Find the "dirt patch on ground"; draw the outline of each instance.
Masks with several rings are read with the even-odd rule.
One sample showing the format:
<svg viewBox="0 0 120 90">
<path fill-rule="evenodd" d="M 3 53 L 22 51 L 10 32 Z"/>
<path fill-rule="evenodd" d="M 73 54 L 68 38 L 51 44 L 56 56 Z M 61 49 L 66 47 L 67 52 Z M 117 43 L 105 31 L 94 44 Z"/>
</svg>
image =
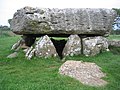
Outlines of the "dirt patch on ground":
<svg viewBox="0 0 120 90">
<path fill-rule="evenodd" d="M 72 60 L 68 61 L 70 60 L 67 61 L 60 67 L 59 72 L 60 74 L 69 76 L 74 78 L 78 80 L 83 84 L 93 86 L 103 86 L 107 84 L 107 82 L 101 79 L 101 78 L 105 76 L 107 74 L 105 74 L 100 70 L 101 68 L 94 63 L 87 62 L 75 61 L 70 61 Z"/>
</svg>

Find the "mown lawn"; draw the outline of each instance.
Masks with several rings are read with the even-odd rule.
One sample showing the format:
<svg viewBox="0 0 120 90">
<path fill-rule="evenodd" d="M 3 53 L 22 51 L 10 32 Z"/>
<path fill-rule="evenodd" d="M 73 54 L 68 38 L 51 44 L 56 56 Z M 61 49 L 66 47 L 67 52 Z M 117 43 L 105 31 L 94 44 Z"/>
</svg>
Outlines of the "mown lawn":
<svg viewBox="0 0 120 90">
<path fill-rule="evenodd" d="M 103 52 L 103 53 L 93 57 L 86 57 L 82 55 L 81 56 L 67 57 L 67 60 L 79 60 L 91 62 L 94 62 L 101 67 L 102 67 L 102 71 L 108 75 L 103 79 L 106 80 L 108 83 L 109 84 L 103 87 L 92 87 L 83 85 L 78 81 L 72 78 L 65 76 L 59 74 L 58 71 L 59 67 L 61 66 L 63 62 L 58 58 L 50 58 L 46 59 L 42 58 L 36 58 L 36 57 L 31 60 L 27 60 L 24 56 L 24 54 L 21 49 L 20 53 L 19 51 L 19 57 L 12 59 L 8 59 L 5 57 L 14 51 L 12 51 L 10 50 L 11 46 L 21 37 L 3 37 L 5 38 L 0 38 L 0 90 L 120 90 L 120 53 L 114 54 L 111 52 Z"/>
</svg>

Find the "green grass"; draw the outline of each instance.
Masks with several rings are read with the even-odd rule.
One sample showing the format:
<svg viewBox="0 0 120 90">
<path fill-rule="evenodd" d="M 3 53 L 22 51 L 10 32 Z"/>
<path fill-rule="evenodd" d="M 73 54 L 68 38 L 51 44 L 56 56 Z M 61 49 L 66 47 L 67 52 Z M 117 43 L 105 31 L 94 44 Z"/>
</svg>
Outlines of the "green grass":
<svg viewBox="0 0 120 90">
<path fill-rule="evenodd" d="M 120 35 L 110 35 L 108 38 L 108 39 L 113 40 L 120 40 Z"/>
<path fill-rule="evenodd" d="M 53 39 L 58 40 L 68 40 L 68 38 L 64 37 L 52 37 Z"/>
<path fill-rule="evenodd" d="M 13 36 L 16 36 L 16 34 L 15 34 L 10 30 L 0 30 L 0 38 Z"/>
<path fill-rule="evenodd" d="M 19 53 L 19 57 L 12 59 L 8 59 L 5 57 L 14 51 L 10 51 L 11 47 L 20 37 L 3 37 L 5 38 L 0 38 L 0 90 L 120 90 L 120 54 L 114 54 L 111 52 L 104 52 L 96 56 L 92 57 L 86 57 L 82 55 L 80 56 L 68 57 L 65 59 L 72 60 L 80 60 L 90 62 L 94 62 L 101 67 L 102 67 L 102 71 L 106 73 L 108 75 L 102 79 L 106 80 L 108 83 L 109 84 L 103 87 L 92 87 L 84 85 L 83 85 L 78 81 L 72 78 L 65 76 L 59 74 L 58 71 L 59 67 L 61 66 L 63 62 L 59 61 L 61 60 L 57 58 L 50 58 L 46 59 L 42 58 L 36 58 L 36 57 L 31 60 L 27 60 L 24 56 L 24 54 L 21 50 Z"/>
</svg>

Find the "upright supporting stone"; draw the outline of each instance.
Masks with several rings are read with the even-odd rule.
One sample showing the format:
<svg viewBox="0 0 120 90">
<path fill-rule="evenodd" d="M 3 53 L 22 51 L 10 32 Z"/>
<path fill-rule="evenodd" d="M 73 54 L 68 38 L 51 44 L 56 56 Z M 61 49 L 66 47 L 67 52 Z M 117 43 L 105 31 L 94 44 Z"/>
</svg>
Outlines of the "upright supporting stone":
<svg viewBox="0 0 120 90">
<path fill-rule="evenodd" d="M 108 46 L 108 40 L 106 38 L 99 36 L 95 37 L 88 37 L 83 39 L 83 54 L 87 56 L 93 56 L 100 53 L 100 51 L 107 50 L 105 51 L 109 51 Z"/>
<path fill-rule="evenodd" d="M 68 38 L 68 40 L 63 50 L 63 56 L 66 56 L 71 55 L 69 56 L 77 55 L 81 54 L 81 41 L 79 36 L 77 35 L 70 35 Z"/>
<path fill-rule="evenodd" d="M 26 55 L 27 59 L 31 59 L 33 57 L 33 53 L 31 57 L 31 55 L 32 49 L 33 51 L 33 46 L 31 46 L 27 51 L 25 57 Z"/>
<path fill-rule="evenodd" d="M 35 49 L 32 49 L 28 56 L 27 55 L 27 59 L 31 60 L 30 59 L 34 56 L 35 56 Z"/>
<path fill-rule="evenodd" d="M 14 44 L 13 45 L 11 49 L 11 50 L 18 51 L 20 47 L 21 43 L 20 45 L 21 41 L 20 39 L 19 41 Z"/>
<path fill-rule="evenodd" d="M 37 41 L 35 48 L 35 55 L 39 57 L 45 57 L 45 58 L 54 56 L 54 57 L 58 56 L 58 55 L 54 46 L 52 42 L 48 36 L 46 35 L 42 37 Z"/>
<path fill-rule="evenodd" d="M 21 48 L 27 48 L 26 44 L 25 46 L 25 41 L 23 37 L 22 39 L 21 39 L 12 46 L 11 50 L 17 51 Z"/>
</svg>

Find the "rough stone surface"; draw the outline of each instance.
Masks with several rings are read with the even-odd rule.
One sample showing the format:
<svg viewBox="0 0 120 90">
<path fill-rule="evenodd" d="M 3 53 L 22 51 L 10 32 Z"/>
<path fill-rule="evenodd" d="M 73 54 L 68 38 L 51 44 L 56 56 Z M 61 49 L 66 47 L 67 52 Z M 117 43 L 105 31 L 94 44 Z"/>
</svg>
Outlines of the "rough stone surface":
<svg viewBox="0 0 120 90">
<path fill-rule="evenodd" d="M 29 47 L 25 45 L 25 42 L 23 38 L 21 39 L 14 44 L 11 49 L 12 50 L 17 51 L 21 48 L 26 49 L 24 48 L 28 48 Z"/>
<path fill-rule="evenodd" d="M 97 37 L 88 37 L 83 39 L 83 54 L 87 56 L 93 56 L 100 53 L 102 51 L 109 51 L 108 46 L 109 46 L 108 41 L 106 38 L 99 36 L 95 36 Z"/>
<path fill-rule="evenodd" d="M 71 55 L 69 56 L 77 55 L 81 54 L 81 41 L 79 36 L 77 35 L 70 35 L 68 38 L 68 39 L 67 43 L 66 43 L 62 53 L 63 53 L 63 56 L 66 56 Z"/>
<path fill-rule="evenodd" d="M 19 53 L 15 52 L 7 56 L 7 58 L 15 58 L 19 55 L 17 54 Z"/>
<path fill-rule="evenodd" d="M 93 86 L 102 86 L 107 84 L 107 82 L 101 79 L 101 78 L 105 76 L 105 74 L 100 70 L 101 68 L 94 63 L 85 62 L 77 61 L 66 61 L 59 69 L 59 73 L 63 75 L 66 75 L 74 78 L 78 80 L 83 84 Z"/>
<path fill-rule="evenodd" d="M 120 47 L 120 40 L 110 40 L 108 41 L 110 46 Z"/>
<path fill-rule="evenodd" d="M 24 51 L 22 52 L 27 53 L 30 47 L 22 50 Z"/>
<path fill-rule="evenodd" d="M 34 56 L 35 56 L 35 49 L 32 49 L 29 53 L 27 57 L 27 59 L 31 60 L 30 59 Z"/>
<path fill-rule="evenodd" d="M 21 40 L 20 40 L 14 44 L 11 49 L 12 50 L 18 51 L 20 47 Z"/>
<path fill-rule="evenodd" d="M 112 25 L 116 16 L 116 12 L 110 9 L 99 9 L 81 8 L 68 8 L 62 9 L 52 8 L 54 9 L 46 8 L 40 8 L 24 7 L 16 12 L 13 17 L 11 21 L 10 22 L 10 26 L 14 33 L 19 34 L 85 34 L 102 35 L 109 35 L 109 34 L 112 29 Z"/>
<path fill-rule="evenodd" d="M 33 47 L 32 45 L 29 49 L 28 47 L 28 49 L 25 56 L 28 58 L 26 59 L 31 59 L 32 58 L 34 54 L 32 53 Z"/>
<path fill-rule="evenodd" d="M 53 57 L 51 56 L 55 57 L 58 56 L 58 55 L 54 46 L 52 42 L 48 36 L 46 35 L 42 37 L 37 41 L 35 48 L 35 55 L 39 57 L 43 57 L 47 58 L 48 57 Z"/>
<path fill-rule="evenodd" d="M 22 44 L 21 47 L 23 49 L 28 49 L 29 47 L 30 46 L 26 46 L 24 42 L 23 46 Z"/>
</svg>

